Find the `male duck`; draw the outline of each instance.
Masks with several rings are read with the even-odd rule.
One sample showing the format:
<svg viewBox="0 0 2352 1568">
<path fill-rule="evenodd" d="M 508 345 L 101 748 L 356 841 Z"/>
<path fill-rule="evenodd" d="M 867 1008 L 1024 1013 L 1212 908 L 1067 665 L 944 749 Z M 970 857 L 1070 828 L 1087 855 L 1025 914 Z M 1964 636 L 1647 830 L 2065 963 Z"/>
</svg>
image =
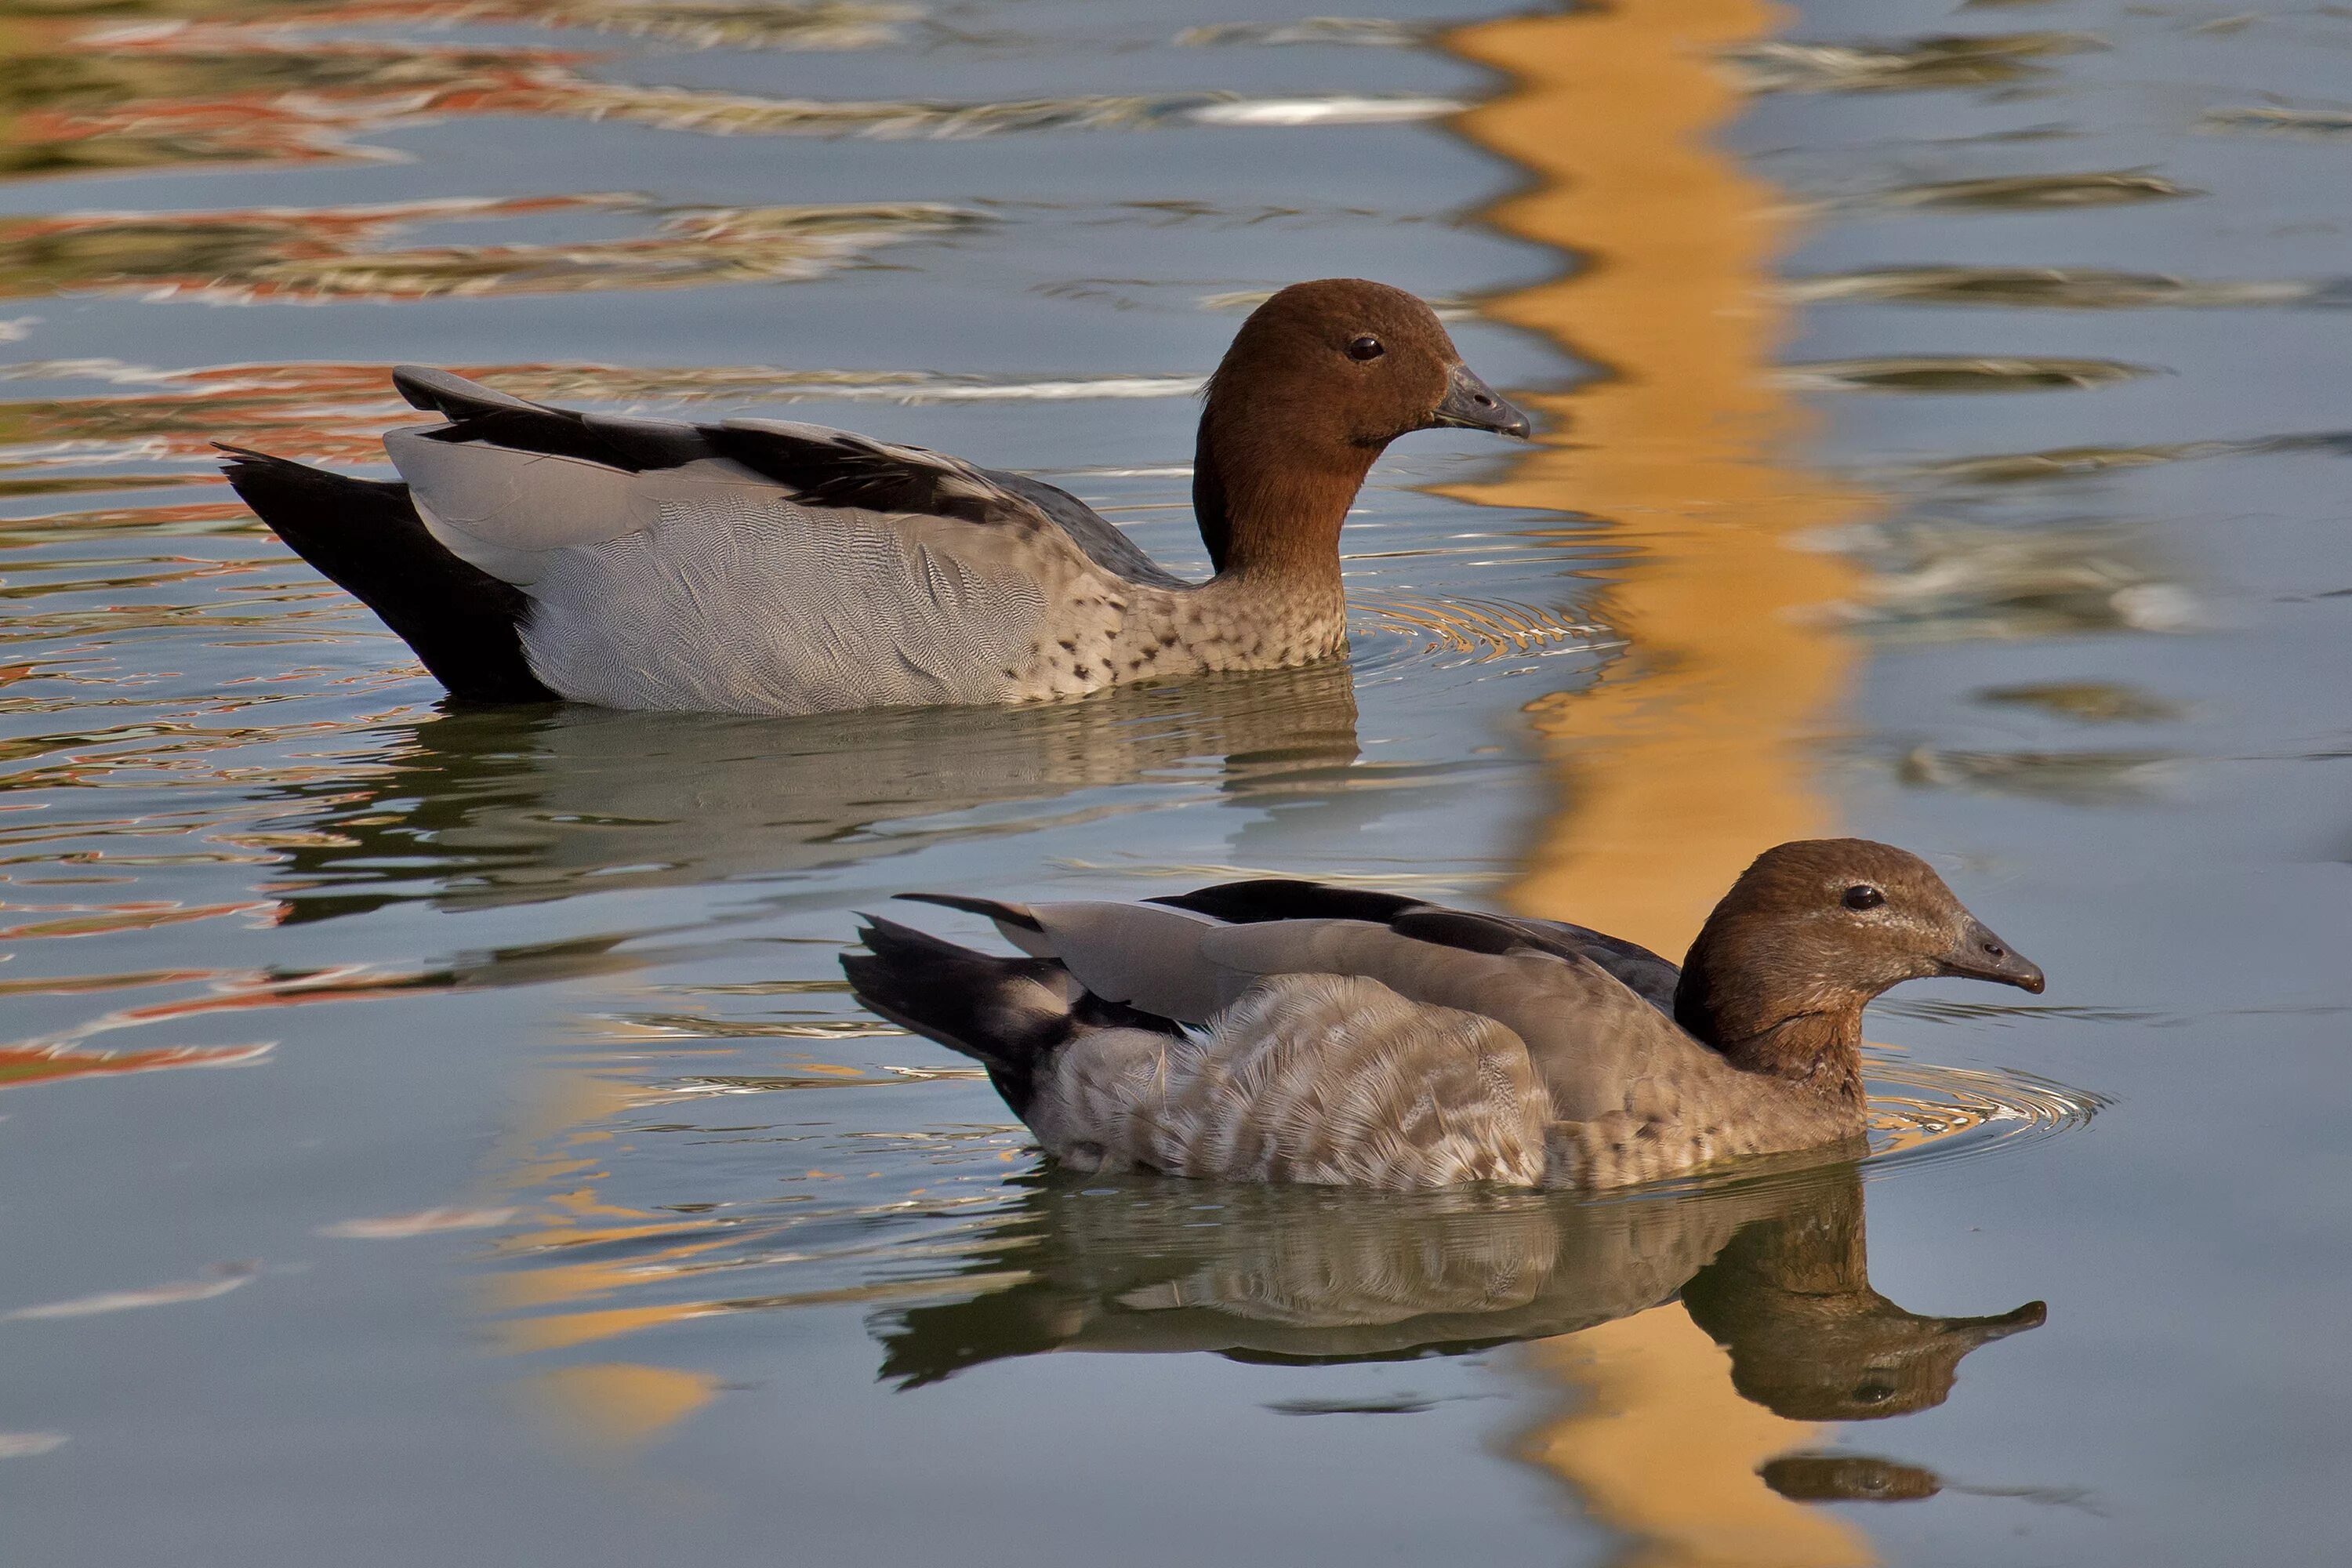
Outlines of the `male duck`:
<svg viewBox="0 0 2352 1568">
<path fill-rule="evenodd" d="M 988 915 L 1026 959 L 989 957 L 873 916 L 861 934 L 871 952 L 842 961 L 866 1007 L 976 1059 L 1053 1158 L 1079 1170 L 1149 1169 L 1173 1175 L 1410 1189 L 1475 1182 L 1598 1188 L 1637 1184 L 1722 1158 L 1809 1149 L 1858 1139 L 1867 1115 L 1859 1050 L 1864 1007 L 1906 979 L 1957 974 L 2042 991 L 2044 976 L 1974 918 L 1924 860 L 1866 839 L 1784 843 L 1758 858 L 1713 910 L 1681 969 L 1645 949 L 1578 926 L 1447 909 L 1394 895 L 1280 879 L 1230 883 L 1139 904 L 1083 902 L 1019 905 L 942 895 L 906 896 Z"/>
<path fill-rule="evenodd" d="M 1396 436 L 1444 425 L 1526 437 L 1529 421 L 1467 369 L 1435 316 L 1414 296 L 1364 279 L 1327 279 L 1282 289 L 1249 317 L 1211 381 L 1197 440 L 1192 495 L 1216 576 L 1196 585 L 1169 574 L 1077 498 L 1036 479 L 820 426 L 755 420 L 695 425 L 580 413 L 529 403 L 442 371 L 404 366 L 393 377 L 406 400 L 448 422 L 390 431 L 383 445 L 406 484 L 364 481 L 234 448 L 226 471 L 240 495 L 291 548 L 374 610 L 456 697 L 490 701 L 575 700 L 620 708 L 791 714 L 898 705 L 999 703 L 1086 694 L 1119 682 L 1305 664 L 1336 652 L 1345 642 L 1339 531 L 1370 465 Z"/>
</svg>

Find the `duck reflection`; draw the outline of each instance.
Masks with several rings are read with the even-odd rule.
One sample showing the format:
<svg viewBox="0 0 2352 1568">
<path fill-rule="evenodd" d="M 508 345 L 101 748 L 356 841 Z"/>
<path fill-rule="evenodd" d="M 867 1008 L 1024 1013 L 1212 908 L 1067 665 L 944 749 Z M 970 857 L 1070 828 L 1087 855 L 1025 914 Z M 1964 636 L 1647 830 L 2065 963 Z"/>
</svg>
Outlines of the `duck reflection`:
<svg viewBox="0 0 2352 1568">
<path fill-rule="evenodd" d="M 1026 1271 L 1022 1282 L 959 1302 L 887 1311 L 871 1324 L 885 1351 L 881 1376 L 912 1388 L 990 1361 L 1055 1351 L 1214 1352 L 1237 1360 L 1308 1363 L 1402 1359 L 1574 1332 L 1675 1300 L 1729 1354 L 1734 1385 L 1744 1397 L 1795 1420 L 1873 1418 L 1929 1408 L 1948 1397 L 1959 1361 L 1977 1346 L 2042 1322 L 2042 1302 L 1980 1319 L 1916 1315 L 1871 1289 L 1867 1279 L 1859 1170 L 1847 1163 L 1633 1201 L 1595 1202 L 1560 1194 L 1444 1193 L 1414 1196 L 1173 1182 L 1095 1186 L 1041 1178 L 1018 1216 L 967 1269 L 976 1275 Z"/>
<path fill-rule="evenodd" d="M 626 712 L 572 707 L 514 710 L 450 709 L 381 749 L 394 760 L 381 776 L 316 778 L 288 792 L 309 809 L 287 873 L 267 889 L 287 900 L 289 921 L 317 920 L 422 897 L 453 907 L 488 907 L 627 888 L 678 886 L 814 870 L 934 844 L 1162 807 L 1212 791 L 1271 808 L 1234 847 L 1244 857 L 1277 819 L 1283 829 L 1359 826 L 1390 809 L 1391 791 L 1452 781 L 1473 764 L 1360 762 L 1351 669 L 1341 660 L 1312 668 L 1201 679 L 1032 708 L 903 710 L 783 719 Z M 1167 789 L 1108 791 L 1142 782 Z"/>
<path fill-rule="evenodd" d="M 2079 1489 L 1980 1486 L 1955 1482 L 1927 1468 L 1868 1454 L 1799 1453 L 1777 1457 L 1759 1467 L 1758 1476 L 1775 1492 L 1793 1501 L 1808 1503 L 1916 1501 L 1948 1493 L 2069 1506 L 2097 1513 L 2089 1493 Z"/>
</svg>

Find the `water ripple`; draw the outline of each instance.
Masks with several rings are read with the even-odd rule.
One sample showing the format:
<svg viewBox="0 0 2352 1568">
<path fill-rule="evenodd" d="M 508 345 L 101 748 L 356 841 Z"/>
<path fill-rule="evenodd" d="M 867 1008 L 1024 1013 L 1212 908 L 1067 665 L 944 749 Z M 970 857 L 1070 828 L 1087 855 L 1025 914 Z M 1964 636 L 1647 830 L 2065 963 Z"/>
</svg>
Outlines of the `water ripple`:
<svg viewBox="0 0 2352 1568">
<path fill-rule="evenodd" d="M 1791 279 L 1782 292 L 1797 303 L 1855 300 L 1895 303 L 2074 309 L 2215 308 L 2298 304 L 2352 305 L 2344 281 L 2193 279 L 2167 275 L 2085 268 L 1939 265 L 1875 268 Z"/>
<path fill-rule="evenodd" d="M 2143 169 L 1994 176 L 1909 184 L 1883 190 L 1874 198 L 1878 204 L 1899 206 L 1995 210 L 2072 209 L 2189 198 L 2204 194 Z"/>
<path fill-rule="evenodd" d="M 1872 1167 L 1902 1169 L 1979 1156 L 2050 1138 L 2083 1126 L 2112 1102 L 2098 1095 L 2037 1076 L 2009 1069 L 1989 1071 L 1928 1065 L 1874 1047 L 1865 1049 L 1865 1077 L 1870 1091 Z"/>
<path fill-rule="evenodd" d="M 1782 367 L 1781 384 L 1801 391 L 1865 391 L 1917 394 L 1987 394 L 2085 390 L 2163 374 L 2158 368 L 2113 361 L 2078 358 L 1942 355 L 1889 355 L 1796 363 Z"/>
<path fill-rule="evenodd" d="M 986 214 L 937 203 L 662 209 L 628 195 L 590 195 L 534 199 L 449 199 L 375 205 L 161 213 L 95 213 L 0 218 L 0 296 L 32 297 L 96 291 L 129 291 L 149 300 L 181 298 L 220 303 L 353 300 L 383 302 L 450 295 L 535 294 L 804 281 L 856 263 L 885 245 L 953 236 L 991 221 Z M 657 222 L 650 237 L 569 244 L 445 246 L 375 248 L 386 237 L 415 223 L 544 217 L 561 212 L 644 211 Z"/>
<path fill-rule="evenodd" d="M 1526 673 L 1536 661 L 1564 654 L 1590 654 L 1622 641 L 1607 629 L 1570 617 L 1563 608 L 1501 599 L 1424 599 L 1374 593 L 1360 595 L 1351 636 L 1354 666 L 1362 676 L 1382 675 L 1407 661 L 1432 663 L 1444 669 L 1475 665 L 1497 667 L 1492 673 Z"/>
<path fill-rule="evenodd" d="M 1819 92 L 1885 91 L 2006 84 L 2044 72 L 2041 60 L 2106 47 L 2103 41 L 2088 35 L 2056 32 L 2024 32 L 2011 34 L 1942 36 L 1861 43 L 1763 42 L 1728 52 L 1722 57 L 1749 90 Z"/>
</svg>

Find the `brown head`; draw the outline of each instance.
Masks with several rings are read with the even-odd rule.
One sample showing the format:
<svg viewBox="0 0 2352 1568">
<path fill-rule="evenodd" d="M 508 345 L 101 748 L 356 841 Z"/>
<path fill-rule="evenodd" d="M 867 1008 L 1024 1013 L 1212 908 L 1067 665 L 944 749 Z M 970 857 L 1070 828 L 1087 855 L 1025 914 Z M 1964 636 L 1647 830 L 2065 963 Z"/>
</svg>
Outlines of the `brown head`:
<svg viewBox="0 0 2352 1568">
<path fill-rule="evenodd" d="M 1904 980 L 1958 975 L 2011 984 L 2038 994 L 2044 987 L 2043 973 L 1974 918 L 1925 860 L 1891 846 L 1859 838 L 1783 843 L 1758 858 L 1714 910 L 1689 953 L 1676 992 L 1675 1015 L 1682 1026 L 1744 1067 L 1799 1079 L 1829 1074 L 1858 1089 L 1860 1016 L 1868 1001 Z"/>
<path fill-rule="evenodd" d="M 1452 425 L 1526 437 L 1529 420 L 1468 370 L 1433 312 L 1420 299 L 1391 287 L 1361 279 L 1336 279 L 1296 284 L 1275 294 L 1245 321 L 1209 384 L 1196 448 L 1193 500 L 1204 539 L 1218 570 L 1321 567 L 1337 578 L 1337 531 L 1370 466 L 1390 441 L 1411 431 Z"/>
</svg>

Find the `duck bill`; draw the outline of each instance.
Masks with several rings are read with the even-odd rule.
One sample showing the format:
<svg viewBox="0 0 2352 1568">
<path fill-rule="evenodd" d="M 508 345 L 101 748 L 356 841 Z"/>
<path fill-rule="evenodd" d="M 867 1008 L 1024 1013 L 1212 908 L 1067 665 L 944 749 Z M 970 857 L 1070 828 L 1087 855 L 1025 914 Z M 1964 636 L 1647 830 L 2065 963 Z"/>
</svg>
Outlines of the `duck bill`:
<svg viewBox="0 0 2352 1568">
<path fill-rule="evenodd" d="M 1947 1319 L 1943 1321 L 1947 1331 L 1967 1340 L 1974 1346 L 2041 1327 L 2047 1320 L 2046 1303 L 2037 1300 L 2029 1302 L 2007 1313 L 1984 1317 Z"/>
<path fill-rule="evenodd" d="M 2040 994 L 2045 988 L 2044 973 L 1979 921 L 1971 920 L 1953 950 L 1939 961 L 1938 971 L 1943 974 L 2013 985 L 2031 994 Z"/>
<path fill-rule="evenodd" d="M 1429 426 L 1473 428 L 1523 439 L 1529 437 L 1532 427 L 1529 416 L 1496 393 L 1465 365 L 1456 363 L 1449 374 L 1447 392 L 1430 417 Z"/>
</svg>

